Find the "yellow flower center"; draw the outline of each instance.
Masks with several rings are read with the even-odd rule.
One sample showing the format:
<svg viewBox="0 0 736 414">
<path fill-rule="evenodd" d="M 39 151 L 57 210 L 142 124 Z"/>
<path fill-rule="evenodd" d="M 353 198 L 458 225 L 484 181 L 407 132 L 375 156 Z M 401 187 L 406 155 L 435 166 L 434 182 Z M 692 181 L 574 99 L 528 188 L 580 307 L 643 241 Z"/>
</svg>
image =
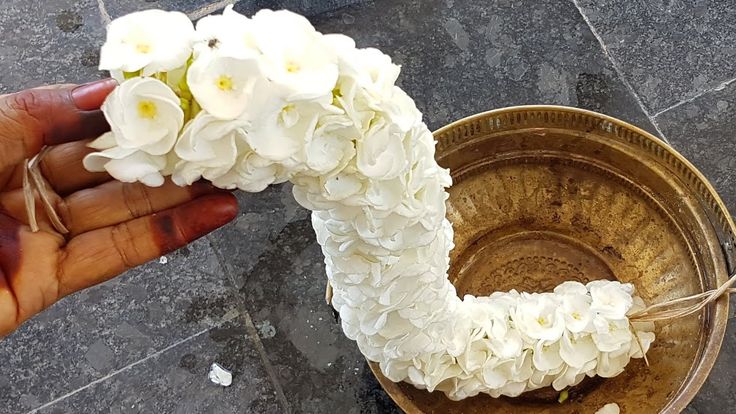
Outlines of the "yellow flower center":
<svg viewBox="0 0 736 414">
<path fill-rule="evenodd" d="M 581 320 L 582 317 L 581 317 L 580 313 L 576 312 L 573 312 L 571 315 L 573 319 L 577 320 Z"/>
<path fill-rule="evenodd" d="M 139 43 L 136 45 L 136 49 L 139 53 L 146 54 L 150 53 L 151 49 L 151 48 L 150 44 L 143 43 Z"/>
<path fill-rule="evenodd" d="M 547 322 L 545 318 L 543 317 L 539 317 L 537 320 L 538 324 L 542 326 L 547 324 Z"/>
<path fill-rule="evenodd" d="M 290 73 L 295 73 L 299 71 L 300 70 L 300 66 L 296 63 L 292 61 L 291 61 L 286 64 L 286 70 Z"/>
<path fill-rule="evenodd" d="M 216 79 L 215 83 L 217 87 L 221 90 L 226 92 L 231 91 L 234 89 L 234 85 L 233 81 L 231 77 L 225 75 L 221 75 L 220 77 Z"/>
<path fill-rule="evenodd" d="M 141 118 L 148 119 L 154 119 L 157 114 L 157 108 L 156 104 L 152 101 L 148 100 L 143 100 L 138 102 L 138 113 Z"/>
</svg>

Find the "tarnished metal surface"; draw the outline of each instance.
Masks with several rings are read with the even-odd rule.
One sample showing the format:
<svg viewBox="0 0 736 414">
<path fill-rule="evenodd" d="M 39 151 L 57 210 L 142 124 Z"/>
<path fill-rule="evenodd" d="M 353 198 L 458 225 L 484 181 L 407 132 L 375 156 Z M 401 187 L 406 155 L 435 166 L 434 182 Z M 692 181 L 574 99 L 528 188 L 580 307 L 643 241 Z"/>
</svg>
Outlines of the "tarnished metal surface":
<svg viewBox="0 0 736 414">
<path fill-rule="evenodd" d="M 734 227 L 730 217 L 711 185 L 689 162 L 665 144 L 644 131 L 613 118 L 574 108 L 544 106 L 506 108 L 470 117 L 437 130 L 439 163 L 451 169 L 455 184 L 450 190 L 448 215 L 454 226 L 456 247 L 453 252 L 450 277 L 460 294 L 484 295 L 503 290 L 548 291 L 564 280 L 616 279 L 634 284 L 642 298 L 649 304 L 697 293 L 717 286 L 727 279 L 727 267 L 733 253 L 722 246 L 733 246 Z M 382 385 L 401 408 L 410 413 L 592 413 L 607 403 L 617 402 L 625 413 L 679 413 L 696 394 L 715 361 L 726 327 L 728 302 L 725 297 L 701 314 L 667 324 L 657 323 L 657 339 L 649 353 L 649 368 L 640 360 L 633 361 L 622 375 L 612 379 L 590 379 L 571 390 L 569 402 L 557 404 L 557 393 L 550 389 L 535 391 L 514 399 L 482 396 L 451 403 L 440 393 L 427 393 L 407 384 L 393 384 L 372 366 Z"/>
</svg>

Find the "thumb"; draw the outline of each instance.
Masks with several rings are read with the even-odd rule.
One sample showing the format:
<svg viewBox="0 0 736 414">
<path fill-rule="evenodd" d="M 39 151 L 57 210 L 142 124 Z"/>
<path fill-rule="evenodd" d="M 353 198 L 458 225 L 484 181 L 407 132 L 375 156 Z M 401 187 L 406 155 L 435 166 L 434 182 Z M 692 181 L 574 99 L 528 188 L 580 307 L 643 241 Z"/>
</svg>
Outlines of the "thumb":
<svg viewBox="0 0 736 414">
<path fill-rule="evenodd" d="M 0 154 L 4 155 L 1 164 L 11 165 L 35 154 L 45 145 L 53 145 L 70 141 L 94 138 L 107 131 L 109 127 L 102 113 L 99 109 L 104 100 L 117 84 L 113 79 L 107 79 L 79 86 L 63 85 L 32 89 L 0 97 Z"/>
</svg>

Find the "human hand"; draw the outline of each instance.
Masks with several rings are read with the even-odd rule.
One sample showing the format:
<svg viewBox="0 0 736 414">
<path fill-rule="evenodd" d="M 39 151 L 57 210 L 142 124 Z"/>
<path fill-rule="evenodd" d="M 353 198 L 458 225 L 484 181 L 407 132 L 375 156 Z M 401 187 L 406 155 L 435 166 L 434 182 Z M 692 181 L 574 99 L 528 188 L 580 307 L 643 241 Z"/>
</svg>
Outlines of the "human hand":
<svg viewBox="0 0 736 414">
<path fill-rule="evenodd" d="M 233 195 L 202 184 L 182 189 L 169 182 L 159 188 L 151 188 L 138 184 L 126 184 L 115 181 L 105 174 L 87 172 L 82 165 L 82 158 L 91 151 L 85 144 L 110 128 L 98 108 L 116 84 L 112 79 L 76 87 L 71 85 L 40 88 L 0 97 L 0 337 L 13 331 L 23 322 L 65 296 L 109 279 L 125 271 L 183 246 L 232 220 L 237 212 L 237 201 Z M 40 169 L 52 187 L 51 201 L 69 232 L 65 235 L 57 232 L 38 200 L 36 211 L 40 231 L 34 233 L 30 230 L 23 190 L 24 161 L 38 153 L 45 146 L 53 146 L 41 160 Z"/>
</svg>

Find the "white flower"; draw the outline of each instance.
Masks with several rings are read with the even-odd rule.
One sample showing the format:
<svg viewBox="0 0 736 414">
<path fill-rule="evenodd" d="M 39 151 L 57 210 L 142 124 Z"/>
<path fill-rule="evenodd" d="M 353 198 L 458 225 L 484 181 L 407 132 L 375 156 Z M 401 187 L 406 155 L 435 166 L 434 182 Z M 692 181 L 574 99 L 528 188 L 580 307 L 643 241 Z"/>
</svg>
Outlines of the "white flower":
<svg viewBox="0 0 736 414">
<path fill-rule="evenodd" d="M 406 190 L 402 180 L 398 178 L 383 180 L 368 180 L 365 194 L 365 198 L 367 202 L 378 210 L 382 210 L 386 211 L 395 209 L 401 202 L 404 197 Z"/>
<path fill-rule="evenodd" d="M 633 358 L 643 358 L 644 354 L 649 350 L 650 346 L 657 336 L 652 332 L 643 332 L 638 330 L 634 333 L 639 337 L 637 342 L 635 338 L 632 342 L 629 355 Z"/>
<path fill-rule="evenodd" d="M 353 80 L 356 87 L 367 94 L 369 106 L 380 110 L 379 105 L 392 96 L 395 84 L 400 72 L 400 67 L 392 63 L 391 58 L 377 49 L 373 48 L 357 49 L 353 40 L 343 35 L 326 35 L 325 40 L 336 52 L 339 59 L 341 76 Z"/>
<path fill-rule="evenodd" d="M 383 106 L 383 112 L 387 118 L 398 127 L 401 131 L 408 131 L 413 127 L 421 123 L 422 118 L 422 114 L 417 108 L 413 100 L 400 88 L 395 86 L 391 97 Z"/>
<path fill-rule="evenodd" d="M 312 137 L 306 142 L 304 150 L 304 160 L 311 173 L 324 177 L 329 177 L 342 170 L 355 156 L 355 146 L 350 136 L 356 137 L 349 126 L 351 121 L 342 115 L 330 114 L 319 118 L 316 128 Z"/>
<path fill-rule="evenodd" d="M 504 372 L 505 377 L 515 382 L 523 382 L 528 380 L 533 375 L 532 350 L 525 350 L 520 356 L 512 360 L 502 362 L 498 368 Z"/>
<path fill-rule="evenodd" d="M 546 387 L 552 384 L 553 379 L 554 380 L 555 376 L 547 373 L 547 371 L 535 371 L 532 376 L 529 380 L 528 388 L 532 389 L 536 389 Z"/>
<path fill-rule="evenodd" d="M 607 318 L 614 319 L 623 319 L 633 304 L 631 286 L 622 284 L 614 281 L 591 281 L 587 286 L 592 299 L 591 310 Z"/>
<path fill-rule="evenodd" d="M 183 125 L 183 112 L 179 105 L 179 99 L 167 85 L 153 78 L 133 78 L 121 84 L 110 94 L 102 105 L 102 109 L 111 127 L 117 145 L 124 149 L 137 150 L 153 155 L 165 155 L 173 148 L 180 130 Z"/>
<path fill-rule="evenodd" d="M 548 342 L 539 340 L 534 348 L 533 361 L 535 368 L 541 371 L 550 371 L 558 368 L 563 364 L 563 360 L 560 355 L 560 341 Z"/>
<path fill-rule="evenodd" d="M 254 30 L 252 21 L 246 17 L 234 11 L 232 5 L 228 5 L 221 15 L 211 15 L 203 18 L 197 22 L 194 49 L 197 55 L 216 51 L 225 56 L 240 58 L 252 56 L 257 50 L 254 35 Z"/>
<path fill-rule="evenodd" d="M 363 182 L 356 174 L 348 173 L 342 173 L 325 180 L 324 187 L 326 193 L 325 195 L 328 199 L 337 201 L 342 200 L 359 193 L 364 186 Z"/>
<path fill-rule="evenodd" d="M 628 346 L 632 340 L 632 332 L 631 332 L 628 319 L 616 320 L 612 320 L 599 316 L 592 321 L 596 331 L 592 335 L 593 340 L 600 351 L 605 352 L 616 352 L 620 351 L 625 344 L 628 351 Z"/>
<path fill-rule="evenodd" d="M 248 127 L 247 142 L 256 153 L 266 159 L 282 162 L 302 152 L 306 142 L 311 142 L 320 116 L 331 111 L 335 112 L 340 110 L 330 108 L 324 100 L 318 101 L 305 101 L 289 103 L 280 98 L 269 89 L 263 89 L 259 87 L 254 94 L 254 101 L 248 106 L 252 109 L 243 116 L 252 124 Z"/>
<path fill-rule="evenodd" d="M 262 53 L 261 62 L 268 77 L 275 83 L 286 88 L 288 101 L 311 99 L 330 94 L 336 83 L 338 75 L 337 56 L 325 43 L 322 35 L 315 30 L 305 17 L 283 10 L 279 11 L 261 10 L 253 17 L 255 44 Z"/>
<path fill-rule="evenodd" d="M 510 379 L 507 374 L 509 373 L 500 366 L 500 361 L 496 358 L 487 361 L 482 370 L 482 376 L 484 383 L 484 385 L 492 389 L 502 388 Z"/>
<path fill-rule="evenodd" d="M 606 352 L 600 353 L 598 359 L 596 367 L 596 375 L 606 378 L 611 378 L 621 374 L 624 370 L 625 366 L 629 363 L 630 359 L 629 355 L 627 351 L 621 352 Z"/>
<path fill-rule="evenodd" d="M 502 335 L 492 337 L 490 341 L 490 346 L 494 354 L 504 360 L 518 357 L 521 353 L 523 348 L 523 341 L 519 332 L 515 329 L 509 329 Z M 494 323 L 494 330 L 501 324 L 499 323 Z"/>
<path fill-rule="evenodd" d="M 282 182 L 286 179 L 282 168 L 277 164 L 260 156 L 251 150 L 241 155 L 240 159 L 231 173 L 212 183 L 222 188 L 236 188 L 250 192 L 259 192 L 264 190 L 268 185 L 275 184 Z M 226 185 L 227 180 L 232 180 L 231 183 Z"/>
<path fill-rule="evenodd" d="M 560 391 L 570 386 L 576 385 L 584 379 L 585 375 L 585 371 L 575 367 L 567 366 L 563 371 L 556 375 L 556 376 L 552 382 L 552 386 L 556 391 Z"/>
<path fill-rule="evenodd" d="M 564 317 L 566 327 L 570 332 L 577 333 L 585 331 L 592 331 L 592 316 L 590 303 L 592 299 L 586 294 L 582 295 L 576 294 L 564 294 L 561 299 L 562 305 L 560 309 Z"/>
<path fill-rule="evenodd" d="M 588 290 L 585 285 L 579 282 L 575 281 L 566 281 L 559 285 L 554 288 L 554 293 L 558 295 L 572 295 L 577 296 L 584 295 L 588 295 Z"/>
<path fill-rule="evenodd" d="M 523 299 L 519 302 L 513 316 L 515 324 L 520 331 L 531 338 L 539 340 L 556 341 L 561 337 L 565 329 L 564 320 L 558 313 L 558 304 L 548 296 L 535 294 L 536 295 L 524 295 Z"/>
<path fill-rule="evenodd" d="M 193 95 L 202 108 L 214 116 L 223 119 L 234 119 L 242 115 L 248 106 L 253 100 L 254 91 L 259 81 L 266 83 L 262 78 L 257 59 L 253 57 L 236 58 L 217 53 L 204 53 L 194 60 L 187 74 L 187 81 Z"/>
<path fill-rule="evenodd" d="M 107 171 L 116 180 L 129 183 L 139 181 L 148 186 L 155 187 L 163 185 L 164 179 L 162 172 L 167 166 L 167 156 L 153 155 L 134 149 L 126 149 L 115 146 L 115 140 L 112 132 L 108 132 L 89 145 L 102 151 L 89 154 L 83 159 L 83 164 L 88 171 L 99 172 Z"/>
<path fill-rule="evenodd" d="M 373 126 L 362 139 L 357 142 L 356 149 L 356 161 L 358 170 L 367 177 L 378 180 L 385 180 L 397 177 L 407 167 L 407 160 L 404 145 L 404 134 L 398 131 L 393 130 L 390 124 L 380 122 Z"/>
<path fill-rule="evenodd" d="M 177 12 L 167 12 L 160 10 L 147 10 L 129 14 L 113 20 L 107 27 L 107 39 L 101 50 L 99 70 L 133 72 L 142 71 L 142 75 L 150 75 L 157 72 L 165 72 L 184 65 L 191 54 L 191 43 L 194 32 L 194 28 L 190 20 L 185 14 Z"/>
<path fill-rule="evenodd" d="M 581 368 L 587 363 L 597 358 L 599 351 L 590 335 L 577 335 L 569 333 L 565 333 L 560 342 L 560 355 L 564 362 L 572 367 Z"/>
<path fill-rule="evenodd" d="M 240 151 L 245 145 L 245 122 L 241 120 L 227 121 L 217 118 L 204 111 L 198 114 L 195 119 L 188 123 L 175 147 L 176 154 L 182 161 L 178 163 L 173 175 L 173 181 L 180 185 L 188 185 L 204 176 L 210 180 L 214 180 L 229 172 L 237 161 Z"/>
</svg>

